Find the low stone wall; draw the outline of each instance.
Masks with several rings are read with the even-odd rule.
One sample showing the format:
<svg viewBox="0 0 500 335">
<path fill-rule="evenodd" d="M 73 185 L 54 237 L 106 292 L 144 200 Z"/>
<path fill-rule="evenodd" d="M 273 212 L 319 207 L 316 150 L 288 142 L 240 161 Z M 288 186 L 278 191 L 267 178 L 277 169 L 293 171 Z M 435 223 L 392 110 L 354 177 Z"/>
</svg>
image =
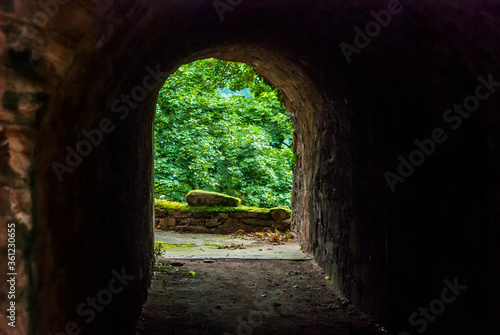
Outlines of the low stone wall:
<svg viewBox="0 0 500 335">
<path fill-rule="evenodd" d="M 246 232 L 255 232 L 262 231 L 268 228 L 273 232 L 275 228 L 283 232 L 290 229 L 290 214 L 283 210 L 276 210 L 269 213 L 237 212 L 218 212 L 208 213 L 198 212 L 166 211 L 155 209 L 155 227 L 164 230 L 180 232 L 227 234 L 242 230 Z"/>
</svg>

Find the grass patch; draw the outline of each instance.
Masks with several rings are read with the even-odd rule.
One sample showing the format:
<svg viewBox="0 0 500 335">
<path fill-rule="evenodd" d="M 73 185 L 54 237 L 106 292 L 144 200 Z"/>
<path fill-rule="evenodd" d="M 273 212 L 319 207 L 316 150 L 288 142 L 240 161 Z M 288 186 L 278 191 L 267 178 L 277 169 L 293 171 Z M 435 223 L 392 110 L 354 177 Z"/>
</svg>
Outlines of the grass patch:
<svg viewBox="0 0 500 335">
<path fill-rule="evenodd" d="M 195 247 L 198 245 L 195 243 L 191 243 L 179 244 L 175 243 L 159 242 L 155 242 L 155 254 L 160 255 L 166 250 L 168 249 L 182 247 Z"/>
</svg>

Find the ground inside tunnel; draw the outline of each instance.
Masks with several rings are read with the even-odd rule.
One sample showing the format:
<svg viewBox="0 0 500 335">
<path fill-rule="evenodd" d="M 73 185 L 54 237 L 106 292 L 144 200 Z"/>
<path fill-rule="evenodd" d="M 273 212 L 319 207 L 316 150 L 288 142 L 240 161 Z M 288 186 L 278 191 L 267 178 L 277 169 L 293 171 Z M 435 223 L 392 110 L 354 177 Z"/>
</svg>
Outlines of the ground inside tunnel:
<svg viewBox="0 0 500 335">
<path fill-rule="evenodd" d="M 148 299 L 144 306 L 137 331 L 139 335 L 168 334 L 299 334 L 378 334 L 380 330 L 368 317 L 355 310 L 346 300 L 339 297 L 325 278 L 324 274 L 314 261 L 237 259 L 216 259 L 212 260 L 192 259 L 162 259 L 163 264 L 173 263 L 177 266 L 178 272 L 156 274 L 153 279 Z"/>
</svg>

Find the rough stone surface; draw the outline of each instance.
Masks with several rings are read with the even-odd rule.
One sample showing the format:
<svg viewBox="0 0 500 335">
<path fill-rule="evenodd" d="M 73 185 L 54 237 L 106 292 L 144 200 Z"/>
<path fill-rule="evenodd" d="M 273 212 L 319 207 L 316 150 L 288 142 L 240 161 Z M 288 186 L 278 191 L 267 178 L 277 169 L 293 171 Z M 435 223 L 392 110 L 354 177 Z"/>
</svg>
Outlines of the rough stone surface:
<svg viewBox="0 0 500 335">
<path fill-rule="evenodd" d="M 63 3 L 43 26 L 31 22 L 37 12 L 44 14 L 37 1 L 2 1 L 0 9 L 0 236 L 5 236 L 7 223 L 17 223 L 17 271 L 27 276 L 17 287 L 17 324 L 15 330 L 0 322 L 0 333 L 11 335 L 61 333 L 70 320 L 75 320 L 84 334 L 133 334 L 150 281 L 153 255 L 153 124 L 157 94 L 164 80 L 182 64 L 209 56 L 248 63 L 280 89 L 294 123 L 294 150 L 297 155 L 292 194 L 292 223 L 307 251 L 312 251 L 340 294 L 395 333 L 409 329 L 408 317 L 422 306 L 426 306 L 443 290 L 443 280 L 456 278 L 469 288 L 430 326 L 435 334 L 498 334 L 499 307 L 500 257 L 500 152 L 500 90 L 495 86 L 490 96 L 462 117 L 453 112 L 453 104 L 463 104 L 468 96 L 474 96 L 479 76 L 500 80 L 500 9 L 494 0 L 400 1 L 404 9 L 363 46 L 346 57 L 340 46 L 343 41 L 355 47 L 355 27 L 364 30 L 375 14 L 387 9 L 386 3 L 367 0 L 244 1 L 220 19 L 213 7 L 213 1 L 133 0 L 119 2 L 76 0 Z M 108 286 L 113 270 L 123 270 L 136 277 L 91 324 L 74 312 L 79 304 Z M 396 173 L 399 163 L 417 149 L 415 140 L 429 139 L 436 128 L 442 128 L 448 137 L 391 191 L 384 176 L 387 170 Z M 98 146 L 58 176 L 53 170 L 53 161 L 66 165 L 67 150 L 81 150 L 86 131 L 99 128 L 112 121 Z M 5 320 L 6 287 L 0 286 L 0 320 Z M 0 249 L 5 256 L 6 240 L 0 239 Z M 0 271 L 6 274 L 6 264 L 2 256 Z M 235 229 L 241 222 L 229 219 Z"/>
<path fill-rule="evenodd" d="M 176 223 L 176 222 L 175 218 L 171 217 L 166 219 L 167 220 L 166 222 L 166 226 L 170 227 L 174 227 Z"/>
<path fill-rule="evenodd" d="M 166 211 L 165 211 L 158 209 L 155 208 L 155 212 L 154 210 L 155 217 L 162 217 L 166 216 Z"/>
<path fill-rule="evenodd" d="M 172 211 L 171 212 L 170 210 L 170 214 L 176 218 L 185 218 L 192 217 L 193 213 L 191 212 Z"/>
<path fill-rule="evenodd" d="M 231 218 L 241 219 L 242 218 L 257 218 L 259 213 L 255 213 L 239 212 L 231 212 L 233 213 L 228 213 Z"/>
<path fill-rule="evenodd" d="M 275 221 L 280 221 L 288 219 L 291 217 L 290 213 L 286 211 L 283 209 L 275 209 L 270 212 L 272 216 Z"/>
<path fill-rule="evenodd" d="M 284 232 L 291 229 L 291 220 L 275 220 L 270 214 L 246 212 L 216 213 L 190 212 L 168 211 L 155 211 L 155 226 L 160 229 L 172 231 L 193 232 L 202 232 L 218 234 L 223 234 L 234 233 L 238 230 L 242 230 L 246 232 L 254 232 L 261 231 L 266 228 L 273 230 L 277 229 Z"/>
<path fill-rule="evenodd" d="M 220 226 L 224 222 L 221 220 L 219 220 L 216 218 L 208 220 L 205 222 L 205 226 L 209 228 Z"/>
<path fill-rule="evenodd" d="M 286 219 L 288 220 L 276 221 L 273 224 L 273 226 L 274 228 L 280 230 L 278 231 L 289 230 L 291 225 L 291 221 L 290 219 Z"/>
</svg>

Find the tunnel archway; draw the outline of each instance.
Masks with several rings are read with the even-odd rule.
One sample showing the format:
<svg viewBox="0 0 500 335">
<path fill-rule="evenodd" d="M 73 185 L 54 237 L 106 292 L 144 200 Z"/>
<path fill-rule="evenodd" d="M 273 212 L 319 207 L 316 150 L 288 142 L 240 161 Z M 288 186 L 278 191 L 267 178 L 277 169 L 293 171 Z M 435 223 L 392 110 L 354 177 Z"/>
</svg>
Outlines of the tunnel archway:
<svg viewBox="0 0 500 335">
<path fill-rule="evenodd" d="M 78 152 L 82 140 L 91 140 L 86 134 L 91 134 L 102 125 L 103 120 L 113 120 L 107 128 L 99 128 L 103 133 L 103 141 L 109 141 L 129 149 L 115 150 L 110 143 L 108 153 L 98 153 L 103 149 L 99 146 L 75 168 L 78 178 L 72 179 L 72 172 L 65 175 L 60 185 L 69 187 L 77 195 L 80 188 L 84 199 L 91 198 L 94 191 L 88 188 L 98 169 L 102 174 L 102 168 L 89 168 L 87 164 L 103 164 L 104 157 L 109 157 L 108 172 L 119 178 L 124 178 L 121 190 L 101 194 L 101 202 L 112 193 L 119 193 L 122 199 L 108 199 L 105 204 L 97 202 L 89 206 L 106 207 L 110 213 L 101 219 L 109 222 L 91 227 L 83 227 L 83 221 L 95 211 L 88 210 L 77 215 L 82 222 L 78 230 L 79 236 L 114 235 L 115 242 L 123 246 L 118 249 L 116 243 L 95 251 L 93 245 L 90 250 L 97 261 L 84 263 L 81 249 L 67 253 L 61 262 L 68 262 L 61 267 L 70 270 L 70 263 L 82 256 L 80 269 L 66 274 L 66 285 L 87 287 L 89 291 L 82 290 L 77 300 L 59 302 L 58 304 L 79 306 L 86 296 L 92 296 L 97 287 L 105 287 L 111 275 L 93 278 L 95 283 L 89 285 L 84 273 L 109 273 L 118 269 L 129 269 L 123 273 L 141 273 L 140 280 L 133 289 L 138 293 L 136 300 L 130 312 L 136 314 L 141 301 L 145 298 L 151 262 L 150 256 L 151 224 L 147 224 L 151 214 L 147 212 L 151 207 L 151 190 L 145 181 L 151 179 L 151 161 L 152 125 L 157 93 L 167 74 L 173 73 L 180 64 L 208 57 L 215 57 L 223 60 L 244 62 L 251 65 L 263 76 L 283 92 L 286 107 L 293 116 L 295 125 L 294 146 L 299 155 L 299 161 L 294 179 L 293 200 L 293 224 L 306 251 L 314 251 L 322 266 L 326 266 L 341 294 L 349 295 L 357 290 L 357 285 L 343 282 L 343 271 L 359 272 L 358 259 L 350 259 L 350 269 L 337 269 L 330 250 L 322 248 L 323 244 L 318 235 L 318 220 L 309 218 L 318 208 L 311 208 L 305 198 L 318 196 L 312 171 L 318 168 L 310 165 L 319 159 L 316 150 L 319 137 L 316 128 L 320 123 L 324 126 L 334 104 L 322 94 L 303 65 L 276 52 L 260 46 L 226 46 L 211 48 L 192 54 L 169 68 L 160 63 L 156 65 L 141 64 L 137 79 L 128 79 L 121 90 L 111 99 L 106 99 L 106 111 L 96 120 L 91 120 L 88 114 L 82 115 L 84 120 L 62 121 L 67 125 L 74 122 L 75 128 L 87 123 L 79 133 L 74 150 Z M 74 245 L 75 240 L 67 237 L 72 233 L 60 228 L 51 237 L 55 240 L 68 242 L 67 249 Z M 128 162 L 130 155 L 140 155 L 139 164 L 133 169 Z M 158 74 L 157 86 L 149 90 L 143 85 Z M 128 226 L 119 227 L 120 233 L 108 223 L 113 222 L 128 222 Z M 52 328 L 55 321 L 40 311 L 36 316 L 44 318 Z M 96 321 L 88 324 L 95 331 L 102 331 L 103 325 Z M 57 199 L 63 202 L 58 204 L 56 208 L 69 208 L 64 203 L 67 199 Z M 106 190 L 106 179 L 101 177 L 101 192 Z M 103 262 L 101 253 L 109 253 L 111 257 Z M 126 245 L 133 245 L 134 254 L 130 254 Z M 120 126 L 119 121 L 129 121 L 131 125 Z M 124 258 L 126 253 L 132 260 L 131 264 Z M 337 152 L 330 152 L 330 156 L 339 156 Z M 91 255 L 87 251 L 84 257 L 88 259 Z M 75 312 L 79 316 L 84 309 Z M 142 92 L 147 92 L 147 97 L 143 97 Z M 131 130 L 135 134 L 130 138 Z M 102 267 L 96 269 L 96 263 Z M 53 277 L 47 281 L 56 281 Z M 142 256 L 137 257 L 138 250 Z M 66 228 L 74 230 L 74 226 Z M 329 145 L 332 150 L 337 148 Z M 134 203 L 132 210 L 130 202 Z"/>
<path fill-rule="evenodd" d="M 247 62 L 284 92 L 289 110 L 297 116 L 296 149 L 301 155 L 294 185 L 294 219 L 306 247 L 333 278 L 338 289 L 372 317 L 383 319 L 389 313 L 391 329 L 408 329 L 408 316 L 430 301 L 443 289 L 443 280 L 457 278 L 471 288 L 432 327 L 466 333 L 498 330 L 473 308 L 479 304 L 496 316 L 498 296 L 488 290 L 498 282 L 498 174 L 498 125 L 496 85 L 499 36 L 495 6 L 482 2 L 401 2 L 404 10 L 393 15 L 389 24 L 347 60 L 340 43 L 355 43 L 356 28 L 375 21 L 373 14 L 388 8 L 368 1 L 294 1 L 244 1 L 225 12 L 222 20 L 211 0 L 188 3 L 176 1 L 129 1 L 117 4 L 78 0 L 67 3 L 55 2 L 50 13 L 34 4 L 4 1 L 0 5 L 5 24 L 2 29 L 2 67 L 6 80 L 0 84 L 2 91 L 1 147 L 3 220 L 18 223 L 19 285 L 18 333 L 57 333 L 76 320 L 91 333 L 131 333 L 150 279 L 152 226 L 152 170 L 152 119 L 156 92 L 167 76 L 183 63 L 208 57 Z M 392 193 L 383 174 L 398 167 L 398 156 L 414 151 L 414 140 L 426 137 L 434 128 L 447 126 L 442 113 L 475 92 L 480 79 L 490 81 L 490 97 L 479 105 L 482 112 L 470 117 L 434 154 Z M 81 303 L 96 295 L 116 277 L 114 271 L 135 277 L 90 323 L 85 322 L 76 310 Z M 103 135 L 80 162 L 76 159 L 60 179 L 54 172 L 53 162 L 65 163 L 70 149 L 83 151 L 90 131 L 98 129 Z M 47 16 L 47 22 L 22 20 L 42 17 L 38 13 Z M 486 22 L 491 29 L 486 31 L 476 22 Z M 12 34 L 25 37 L 12 40 Z"/>
<path fill-rule="evenodd" d="M 360 253 L 346 253 L 348 241 L 361 248 L 357 234 L 349 232 L 351 219 L 338 209 L 334 210 L 336 219 L 345 222 L 345 228 L 335 225 L 326 229 L 334 229 L 347 236 L 335 244 L 333 235 L 325 233 L 325 211 L 318 207 L 321 201 L 330 201 L 332 191 L 338 189 L 339 207 L 355 206 L 348 195 L 350 182 L 345 175 L 352 172 L 349 167 L 349 134 L 342 134 L 339 124 L 350 130 L 345 115 L 347 108 L 344 101 L 335 102 L 322 89 L 322 79 L 314 65 L 287 52 L 263 44 L 242 42 L 231 45 L 222 45 L 214 41 L 212 46 L 186 52 L 185 56 L 177 60 L 164 60 L 169 51 L 148 53 L 146 59 L 131 60 L 120 56 L 101 65 L 95 64 L 103 75 L 96 86 L 87 85 L 80 99 L 81 107 L 87 111 L 71 119 L 62 116 L 66 129 L 75 127 L 66 133 L 73 138 L 63 140 L 61 144 L 39 149 L 40 157 L 48 157 L 44 151 L 65 148 L 68 143 L 74 143 L 77 147 L 85 137 L 84 129 L 89 132 L 100 127 L 103 119 L 115 120 L 103 140 L 105 144 L 98 147 L 58 185 L 61 189 L 56 194 L 73 193 L 77 199 L 47 199 L 47 210 L 58 208 L 56 215 L 61 215 L 61 208 L 77 210 L 77 214 L 68 212 L 62 215 L 74 217 L 79 223 L 52 231 L 51 238 L 58 241 L 58 248 L 71 250 L 75 240 L 67 237 L 78 232 L 78 236 L 112 236 L 116 242 L 98 249 L 83 245 L 71 252 L 65 254 L 58 267 L 68 270 L 75 259 L 83 266 L 77 271 L 68 272 L 65 285 L 88 288 L 71 300 L 57 303 L 62 305 L 79 306 L 81 300 L 98 292 L 98 287 L 105 287 L 110 275 L 98 276 L 89 284 L 85 278 L 84 273 L 109 274 L 112 269 L 131 268 L 131 273 L 140 273 L 141 282 L 136 283 L 137 297 L 136 307 L 146 295 L 145 285 L 149 280 L 151 250 L 150 244 L 151 188 L 145 181 L 151 180 L 152 122 L 157 91 L 169 73 L 173 73 L 181 64 L 208 57 L 248 63 L 282 91 L 287 108 L 293 116 L 295 124 L 295 149 L 299 155 L 293 190 L 293 224 L 306 250 L 313 252 L 320 263 L 332 277 L 336 287 L 357 304 L 366 304 L 369 294 L 363 295 L 359 292 L 361 287 Z M 329 183 L 320 177 L 318 163 L 327 160 L 329 165 L 344 166 Z M 85 211 L 80 208 L 79 199 L 93 199 Z M 37 316 L 49 325 L 55 322 L 41 311 Z M 89 188 L 97 179 L 100 184 L 101 195 L 95 194 L 96 189 Z M 59 149 L 55 154 L 59 163 L 68 152 Z M 103 214 L 93 226 L 83 223 L 95 220 L 96 211 Z M 58 282 L 57 287 L 65 286 L 50 275 L 46 282 Z M 376 300 L 383 301 L 385 294 L 378 289 Z M 155 89 L 147 89 L 153 78 L 157 81 Z M 123 42 L 110 42 L 110 49 L 114 48 Z M 127 67 L 127 73 L 112 72 Z M 58 259 L 57 255 L 45 255 L 41 257 Z M 96 328 L 103 326 L 93 322 L 88 325 Z M 53 183 L 53 180 L 43 180 L 39 184 Z M 385 264 L 384 255 L 380 255 L 381 266 Z M 115 37 L 119 40 L 128 35 L 124 33 Z M 131 164 L 129 157 L 140 157 Z M 112 51 L 103 49 L 103 55 Z M 111 257 L 102 259 L 102 253 Z M 114 78 L 109 83 L 104 78 Z M 68 207 L 67 200 L 74 202 Z M 119 223 L 128 223 L 123 228 Z M 57 222 L 53 216 L 50 222 Z M 95 259 L 97 266 L 89 259 Z M 383 286 L 383 281 L 375 283 Z M 62 117 L 54 114 L 55 119 Z"/>
</svg>

